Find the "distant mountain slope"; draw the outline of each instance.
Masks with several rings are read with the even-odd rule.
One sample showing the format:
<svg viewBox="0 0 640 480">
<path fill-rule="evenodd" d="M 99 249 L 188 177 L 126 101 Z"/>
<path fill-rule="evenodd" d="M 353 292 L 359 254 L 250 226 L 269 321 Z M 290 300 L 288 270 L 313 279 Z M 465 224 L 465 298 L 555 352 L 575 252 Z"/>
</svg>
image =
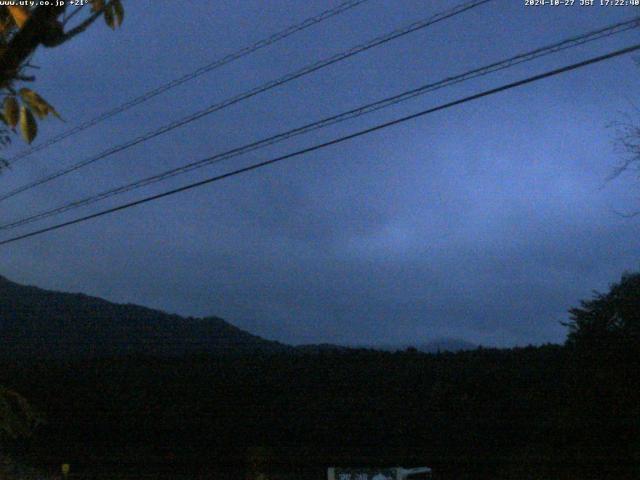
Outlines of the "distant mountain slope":
<svg viewBox="0 0 640 480">
<path fill-rule="evenodd" d="M 200 318 L 187 318 L 131 304 L 115 304 L 102 299 L 80 294 L 61 293 L 15 283 L 0 276 L 0 356 L 96 356 L 134 354 L 165 355 L 180 355 L 196 353 L 240 353 L 286 351 L 291 347 L 252 335 L 216 317 Z"/>
<path fill-rule="evenodd" d="M 478 348 L 478 345 L 464 340 L 453 338 L 442 338 L 423 344 L 416 345 L 415 348 L 421 351 L 431 353 L 435 353 L 439 351 L 444 352 L 444 351 L 455 352 L 467 350 L 474 350 Z"/>
<path fill-rule="evenodd" d="M 388 351 L 394 351 L 405 350 L 408 348 L 414 348 L 419 351 L 424 353 L 453 352 L 468 350 L 475 350 L 479 345 L 464 340 L 453 338 L 442 338 L 430 342 L 417 344 L 404 344 L 392 345 L 388 344 L 378 345 L 374 345 L 367 347 L 374 349 Z"/>
</svg>

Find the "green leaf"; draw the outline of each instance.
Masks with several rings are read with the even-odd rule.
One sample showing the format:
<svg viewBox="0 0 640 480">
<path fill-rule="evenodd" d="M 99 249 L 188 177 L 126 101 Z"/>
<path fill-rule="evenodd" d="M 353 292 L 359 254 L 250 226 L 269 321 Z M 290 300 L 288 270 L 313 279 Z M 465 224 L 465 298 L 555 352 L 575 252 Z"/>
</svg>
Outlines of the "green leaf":
<svg viewBox="0 0 640 480">
<path fill-rule="evenodd" d="M 12 128 L 16 126 L 19 120 L 19 112 L 20 108 L 18 102 L 14 96 L 9 96 L 5 98 L 4 105 L 4 117 L 8 125 L 12 127 Z"/>
<path fill-rule="evenodd" d="M 20 107 L 20 130 L 23 137 L 29 145 L 34 140 L 37 134 L 37 123 L 31 111 L 24 106 Z"/>
<path fill-rule="evenodd" d="M 92 10 L 93 12 L 97 12 L 101 11 L 104 7 L 104 0 L 93 0 L 92 3 Z"/>
<path fill-rule="evenodd" d="M 37 93 L 27 88 L 22 88 L 19 93 L 22 99 L 39 118 L 45 118 L 48 114 L 52 114 L 59 118 L 61 118 L 57 111 L 45 100 Z"/>
<path fill-rule="evenodd" d="M 124 17 L 124 8 L 120 0 L 113 0 L 112 2 L 114 14 L 117 21 L 117 25 L 121 27 Z"/>
<path fill-rule="evenodd" d="M 106 24 L 111 28 L 116 29 L 114 12 L 113 5 L 111 4 L 105 8 L 103 13 Z"/>
</svg>

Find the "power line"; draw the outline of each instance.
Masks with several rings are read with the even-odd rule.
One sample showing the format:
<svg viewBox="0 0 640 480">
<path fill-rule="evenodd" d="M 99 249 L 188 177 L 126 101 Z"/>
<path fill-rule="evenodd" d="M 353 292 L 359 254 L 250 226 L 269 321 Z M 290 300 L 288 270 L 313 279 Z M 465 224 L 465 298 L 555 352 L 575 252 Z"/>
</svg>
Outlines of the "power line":
<svg viewBox="0 0 640 480">
<path fill-rule="evenodd" d="M 469 96 L 387 122 L 344 136 L 281 156 L 196 182 L 158 194 L 150 196 L 114 207 L 92 214 L 54 225 L 1 241 L 0 246 L 63 228 L 126 209 L 176 194 L 270 165 L 334 145 L 433 113 L 488 96 L 561 74 L 616 57 L 640 50 L 640 43 L 632 46 L 553 70 Z"/>
<path fill-rule="evenodd" d="M 180 77 L 163 84 L 110 110 L 104 112 L 89 120 L 63 132 L 42 143 L 34 146 L 19 153 L 12 158 L 8 159 L 8 163 L 12 164 L 20 160 L 46 148 L 132 108 L 176 87 L 266 47 L 330 18 L 336 16 L 370 0 L 349 0 L 333 8 L 324 11 L 317 15 L 308 18 L 298 24 L 292 25 L 283 30 L 214 61 Z"/>
<path fill-rule="evenodd" d="M 81 207 L 146 186 L 160 182 L 172 177 L 214 164 L 285 140 L 306 133 L 351 119 L 362 116 L 436 90 L 512 67 L 519 64 L 633 29 L 640 26 L 640 16 L 621 22 L 542 47 L 454 76 L 432 83 L 335 115 L 320 120 L 219 154 L 153 175 L 149 177 L 41 212 L 20 219 L 12 222 L 0 225 L 0 231 L 15 228 Z"/>
<path fill-rule="evenodd" d="M 205 116 L 272 89 L 370 49 L 394 40 L 470 10 L 493 0 L 474 0 L 457 6 L 379 37 L 328 58 L 307 66 L 299 70 L 218 103 L 133 139 L 125 143 L 111 148 L 99 154 L 17 188 L 0 196 L 0 202 L 18 194 L 49 182 L 62 176 L 66 175 L 114 154 L 120 152 L 180 127 L 184 126 Z"/>
</svg>

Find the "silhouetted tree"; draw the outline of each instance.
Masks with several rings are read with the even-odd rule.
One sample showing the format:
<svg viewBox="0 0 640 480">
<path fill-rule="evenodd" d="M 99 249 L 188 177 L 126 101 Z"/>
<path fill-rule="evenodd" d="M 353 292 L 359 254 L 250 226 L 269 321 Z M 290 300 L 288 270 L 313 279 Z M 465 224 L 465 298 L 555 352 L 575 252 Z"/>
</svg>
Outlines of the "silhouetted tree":
<svg viewBox="0 0 640 480">
<path fill-rule="evenodd" d="M 640 113 L 640 108 L 634 105 L 634 112 L 625 114 L 621 120 L 613 122 L 611 126 L 615 129 L 615 145 L 621 158 L 620 162 L 613 171 L 607 180 L 612 180 L 624 174 L 629 173 L 640 179 L 640 121 L 638 117 Z M 634 217 L 640 215 L 640 207 L 637 205 L 629 209 L 630 211 L 624 214 L 624 216 Z M 635 61 L 640 68 L 640 57 Z"/>
<path fill-rule="evenodd" d="M 609 292 L 605 294 L 595 292 L 592 300 L 581 301 L 581 307 L 570 309 L 571 320 L 566 325 L 569 329 L 567 344 L 574 344 L 599 345 L 603 346 L 614 345 L 618 346 L 623 343 L 630 343 L 637 346 L 640 339 L 640 273 L 625 273 L 619 282 L 611 285 Z"/>
</svg>

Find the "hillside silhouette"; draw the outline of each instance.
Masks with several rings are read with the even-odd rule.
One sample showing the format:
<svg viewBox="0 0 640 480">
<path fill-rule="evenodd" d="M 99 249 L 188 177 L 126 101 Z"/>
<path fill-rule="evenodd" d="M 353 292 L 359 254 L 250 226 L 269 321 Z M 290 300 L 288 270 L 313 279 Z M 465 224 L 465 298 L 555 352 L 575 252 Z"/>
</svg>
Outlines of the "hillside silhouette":
<svg viewBox="0 0 640 480">
<path fill-rule="evenodd" d="M 127 355 L 132 354 L 172 356 L 200 353 L 218 354 L 286 351 L 289 347 L 277 342 L 266 340 L 240 329 L 217 317 L 189 318 L 131 304 L 115 304 L 102 299 L 81 294 L 63 293 L 18 284 L 0 276 L 0 339 L 3 357 L 66 357 Z"/>
</svg>

